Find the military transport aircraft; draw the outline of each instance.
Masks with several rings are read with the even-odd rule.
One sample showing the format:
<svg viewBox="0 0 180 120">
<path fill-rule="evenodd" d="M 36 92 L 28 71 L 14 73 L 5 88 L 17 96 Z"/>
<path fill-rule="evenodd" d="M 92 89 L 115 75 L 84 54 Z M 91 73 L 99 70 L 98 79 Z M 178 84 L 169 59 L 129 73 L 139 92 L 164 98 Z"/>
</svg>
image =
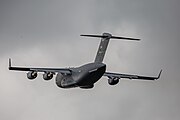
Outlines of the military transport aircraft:
<svg viewBox="0 0 180 120">
<path fill-rule="evenodd" d="M 151 77 L 135 75 L 128 74 L 124 74 L 111 72 L 107 72 L 106 69 L 106 64 L 103 63 L 104 56 L 110 39 L 119 39 L 132 40 L 139 41 L 140 39 L 131 38 L 123 37 L 112 36 L 112 35 L 108 33 L 104 33 L 101 35 L 82 35 L 80 36 L 93 37 L 101 38 L 101 40 L 97 53 L 96 57 L 94 61 L 94 62 L 83 65 L 79 67 L 71 68 L 39 68 L 19 67 L 12 67 L 11 64 L 11 59 L 9 59 L 9 70 L 24 71 L 28 71 L 27 76 L 27 78 L 32 80 L 36 78 L 38 74 L 38 72 L 43 72 L 43 79 L 46 80 L 51 80 L 55 74 L 56 76 L 56 83 L 58 87 L 63 88 L 71 88 L 78 87 L 82 88 L 87 89 L 93 88 L 95 83 L 103 76 L 108 77 L 108 83 L 111 85 L 116 85 L 122 77 L 123 78 L 133 79 L 150 80 L 156 80 L 160 77 L 162 70 L 160 72 L 158 76 L 156 77 Z"/>
</svg>

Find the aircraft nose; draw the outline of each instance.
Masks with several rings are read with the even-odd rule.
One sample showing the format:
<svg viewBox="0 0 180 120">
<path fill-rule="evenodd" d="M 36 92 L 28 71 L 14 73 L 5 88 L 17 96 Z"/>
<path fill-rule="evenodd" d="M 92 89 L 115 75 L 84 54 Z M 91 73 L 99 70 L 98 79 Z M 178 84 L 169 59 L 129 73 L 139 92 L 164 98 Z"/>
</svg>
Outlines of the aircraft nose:
<svg viewBox="0 0 180 120">
<path fill-rule="evenodd" d="M 60 73 L 59 72 L 56 76 L 56 84 L 57 86 L 62 88 L 63 86 L 62 87 L 61 82 L 63 79 L 63 75 Z"/>
</svg>

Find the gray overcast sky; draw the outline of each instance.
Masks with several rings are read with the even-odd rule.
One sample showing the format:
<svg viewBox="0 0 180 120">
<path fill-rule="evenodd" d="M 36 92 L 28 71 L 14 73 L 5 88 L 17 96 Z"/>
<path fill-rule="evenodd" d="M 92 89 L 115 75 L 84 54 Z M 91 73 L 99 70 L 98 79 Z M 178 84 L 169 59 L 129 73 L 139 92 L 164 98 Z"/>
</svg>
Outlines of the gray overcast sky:
<svg viewBox="0 0 180 120">
<path fill-rule="evenodd" d="M 171 119 L 176 120 L 180 119 L 179 110 L 180 112 L 180 82 L 179 78 L 180 66 L 180 33 L 180 8 L 180 0 L 75 0 L 0 0 L 0 73 L 1 77 L 0 84 L 0 119 L 3 120 L 51 120 L 49 119 L 57 120 L 61 119 L 66 120 L 91 120 L 93 119 L 98 120 L 102 119 L 107 120 L 113 119 L 114 120 L 167 120 Z M 111 41 L 104 61 L 107 65 L 107 70 L 117 72 L 147 75 L 152 76 L 157 75 L 158 71 L 162 68 L 163 72 L 160 80 L 152 82 L 142 81 L 132 81 L 123 79 L 117 86 L 108 86 L 106 77 L 97 82 L 94 88 L 90 90 L 83 90 L 78 88 L 65 90 L 58 88 L 55 84 L 54 80 L 47 82 L 42 79 L 41 73 L 36 80 L 32 82 L 27 79 L 25 73 L 8 71 L 8 58 L 13 58 L 13 65 L 24 66 L 49 67 L 59 67 L 78 66 L 94 60 L 99 41 L 91 38 L 83 38 L 78 35 L 85 33 L 90 34 L 101 34 L 108 31 L 114 35 L 141 38 L 141 42 L 123 41 Z"/>
</svg>

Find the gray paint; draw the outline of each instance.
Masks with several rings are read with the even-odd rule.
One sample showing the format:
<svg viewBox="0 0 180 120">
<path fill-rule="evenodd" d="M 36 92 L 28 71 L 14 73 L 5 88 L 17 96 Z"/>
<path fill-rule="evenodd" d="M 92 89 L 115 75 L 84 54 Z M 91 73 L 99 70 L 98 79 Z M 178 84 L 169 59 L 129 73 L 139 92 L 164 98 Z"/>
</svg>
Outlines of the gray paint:
<svg viewBox="0 0 180 120">
<path fill-rule="evenodd" d="M 105 33 L 102 35 L 106 35 L 110 37 L 106 38 L 102 38 L 100 44 L 96 55 L 95 62 L 102 62 L 104 58 L 106 51 L 109 41 L 109 40 L 111 36 L 111 34 Z"/>
</svg>

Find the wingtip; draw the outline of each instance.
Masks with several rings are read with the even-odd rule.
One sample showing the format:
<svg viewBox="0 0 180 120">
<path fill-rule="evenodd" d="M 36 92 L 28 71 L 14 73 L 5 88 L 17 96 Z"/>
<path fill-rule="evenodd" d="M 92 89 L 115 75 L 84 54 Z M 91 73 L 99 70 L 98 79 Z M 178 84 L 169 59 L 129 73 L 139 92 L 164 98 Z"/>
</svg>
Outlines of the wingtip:
<svg viewBox="0 0 180 120">
<path fill-rule="evenodd" d="M 156 80 L 160 78 L 162 71 L 162 69 L 161 69 L 158 76 Z"/>
<path fill-rule="evenodd" d="M 11 58 L 9 58 L 9 67 L 8 67 L 10 71 L 11 67 Z"/>
</svg>

